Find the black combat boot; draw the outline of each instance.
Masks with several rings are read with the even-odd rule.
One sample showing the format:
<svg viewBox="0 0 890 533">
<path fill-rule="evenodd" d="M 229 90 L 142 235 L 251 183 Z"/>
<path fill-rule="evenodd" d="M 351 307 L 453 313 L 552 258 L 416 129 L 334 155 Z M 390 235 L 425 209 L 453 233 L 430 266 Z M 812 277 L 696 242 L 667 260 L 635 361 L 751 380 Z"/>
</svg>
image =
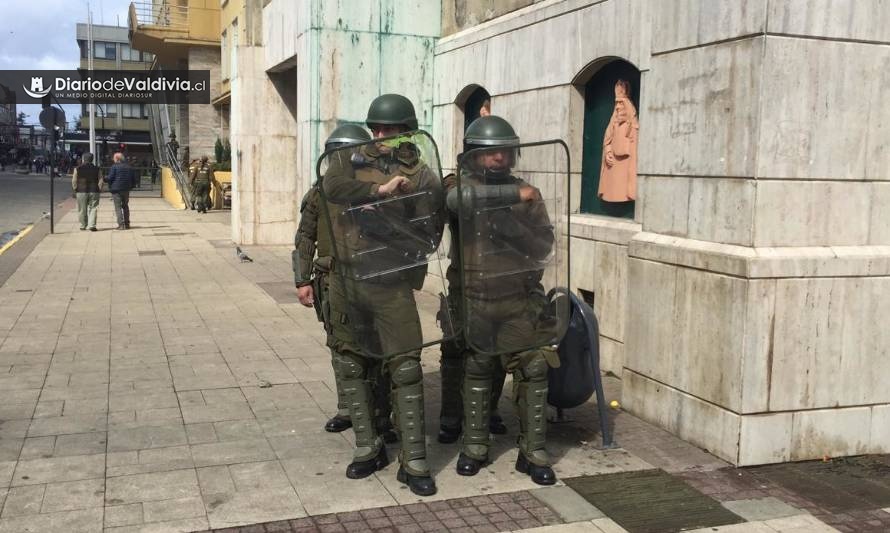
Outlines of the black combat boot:
<svg viewBox="0 0 890 533">
<path fill-rule="evenodd" d="M 389 463 L 385 447 L 381 446 L 379 453 L 373 458 L 363 461 L 355 461 L 349 464 L 346 471 L 347 478 L 354 479 L 360 479 L 369 476 L 375 472 L 386 467 Z"/>
<path fill-rule="evenodd" d="M 438 434 L 438 443 L 448 444 L 456 442 L 462 433 L 462 429 L 460 425 L 454 426 L 450 426 L 442 424 Z"/>
<path fill-rule="evenodd" d="M 555 474 L 550 466 L 542 466 L 536 465 L 528 461 L 524 454 L 520 450 L 515 466 L 516 471 L 529 475 L 534 483 L 541 485 L 551 485 L 555 484 L 556 480 Z"/>
<path fill-rule="evenodd" d="M 489 463 L 487 457 L 483 460 L 478 460 L 461 453 L 457 462 L 456 471 L 459 475 L 466 476 L 473 476 L 477 474 L 482 467 Z"/>
<path fill-rule="evenodd" d="M 333 433 L 341 432 L 352 427 L 351 418 L 347 415 L 340 415 L 338 414 L 327 421 L 324 427 L 325 431 Z"/>
<path fill-rule="evenodd" d="M 436 493 L 437 489 L 434 478 L 431 476 L 415 476 L 405 471 L 404 467 L 400 467 L 396 477 L 398 481 L 407 485 L 413 493 L 422 496 L 430 496 Z"/>
<path fill-rule="evenodd" d="M 492 434 L 502 435 L 507 433 L 507 428 L 503 421 L 502 417 L 498 414 L 495 413 L 490 416 L 489 421 L 489 429 Z"/>
</svg>

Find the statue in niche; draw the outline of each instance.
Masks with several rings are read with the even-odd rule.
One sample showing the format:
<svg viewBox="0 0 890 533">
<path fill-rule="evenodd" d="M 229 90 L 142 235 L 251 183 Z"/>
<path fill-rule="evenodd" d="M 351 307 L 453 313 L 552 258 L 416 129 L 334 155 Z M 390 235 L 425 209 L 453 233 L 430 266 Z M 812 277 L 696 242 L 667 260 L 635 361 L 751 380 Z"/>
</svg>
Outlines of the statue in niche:
<svg viewBox="0 0 890 533">
<path fill-rule="evenodd" d="M 637 188 L 637 149 L 639 125 L 636 110 L 630 98 L 630 84 L 624 80 L 619 80 L 615 86 L 615 107 L 605 133 L 603 144 L 603 154 L 598 193 L 599 198 L 607 202 L 623 202 L 635 200 Z"/>
<path fill-rule="evenodd" d="M 483 102 L 479 112 L 480 117 L 483 117 L 491 115 L 491 109 L 490 111 L 491 104 L 490 99 L 485 99 Z"/>
</svg>

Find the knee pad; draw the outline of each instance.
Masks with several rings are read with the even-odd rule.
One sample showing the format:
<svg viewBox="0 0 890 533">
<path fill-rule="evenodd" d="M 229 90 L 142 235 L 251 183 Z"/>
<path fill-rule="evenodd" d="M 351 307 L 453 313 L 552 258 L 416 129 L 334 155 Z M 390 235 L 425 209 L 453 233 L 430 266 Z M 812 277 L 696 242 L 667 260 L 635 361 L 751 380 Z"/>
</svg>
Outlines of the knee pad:
<svg viewBox="0 0 890 533">
<path fill-rule="evenodd" d="M 523 359 L 521 368 L 521 372 L 527 381 L 537 381 L 542 379 L 546 379 L 548 370 L 548 365 L 545 358 L 541 352 L 537 351 L 527 352 L 523 355 Z"/>
<path fill-rule="evenodd" d="M 422 369 L 419 360 L 412 358 L 398 358 L 389 364 L 391 379 L 394 385 L 399 386 L 411 385 L 422 382 L 423 376 Z"/>
<path fill-rule="evenodd" d="M 482 377 L 491 376 L 495 369 L 495 359 L 491 356 L 474 353 L 466 357 L 465 370 L 465 375 L 473 377 Z"/>
<path fill-rule="evenodd" d="M 336 367 L 337 373 L 341 379 L 347 380 L 352 379 L 365 379 L 365 368 L 357 358 L 349 354 L 335 353 L 333 360 Z"/>
</svg>

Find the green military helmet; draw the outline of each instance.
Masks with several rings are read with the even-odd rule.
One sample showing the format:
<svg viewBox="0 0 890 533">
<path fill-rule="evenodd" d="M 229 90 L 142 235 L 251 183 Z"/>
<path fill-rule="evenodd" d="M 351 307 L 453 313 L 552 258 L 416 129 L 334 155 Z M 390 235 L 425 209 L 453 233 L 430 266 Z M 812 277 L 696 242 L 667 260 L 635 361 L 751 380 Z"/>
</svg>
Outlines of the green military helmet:
<svg viewBox="0 0 890 533">
<path fill-rule="evenodd" d="M 517 146 L 520 142 L 519 137 L 509 122 L 499 116 L 489 115 L 475 119 L 467 128 L 464 135 L 464 141 L 465 149 L 475 147 Z"/>
<path fill-rule="evenodd" d="M 344 124 L 337 127 L 330 135 L 325 142 L 325 150 L 328 151 L 341 146 L 349 144 L 360 144 L 371 140 L 371 136 L 365 129 L 358 125 L 354 124 Z"/>
<path fill-rule="evenodd" d="M 418 124 L 414 107 L 410 100 L 404 96 L 397 94 L 384 94 L 374 99 L 369 108 L 367 116 L 366 123 L 370 128 L 372 124 L 389 125 L 402 125 L 408 128 L 408 130 L 417 130 Z"/>
</svg>

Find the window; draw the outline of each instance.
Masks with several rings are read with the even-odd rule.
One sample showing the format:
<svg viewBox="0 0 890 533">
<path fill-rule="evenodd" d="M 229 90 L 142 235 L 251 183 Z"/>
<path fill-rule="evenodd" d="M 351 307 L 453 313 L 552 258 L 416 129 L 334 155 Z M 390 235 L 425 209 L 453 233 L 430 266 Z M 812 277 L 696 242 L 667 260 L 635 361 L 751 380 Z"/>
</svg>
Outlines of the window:
<svg viewBox="0 0 890 533">
<path fill-rule="evenodd" d="M 98 59 L 116 59 L 116 43 L 100 42 L 94 42 L 94 57 Z"/>
<path fill-rule="evenodd" d="M 79 41 L 80 55 L 81 59 L 87 59 L 88 57 L 88 42 L 86 41 Z"/>
<path fill-rule="evenodd" d="M 232 23 L 231 30 L 231 48 L 230 46 L 231 54 L 231 72 L 230 76 L 234 78 L 237 76 L 238 69 L 237 68 L 237 58 L 238 36 L 238 22 L 236 18 Z"/>
<path fill-rule="evenodd" d="M 132 49 L 129 44 L 121 44 L 121 59 L 127 61 L 142 61 L 141 55 L 139 50 Z"/>
<path fill-rule="evenodd" d="M 122 116 L 125 118 L 129 118 L 140 119 L 145 117 L 143 104 L 133 103 L 125 103 L 121 104 L 122 112 Z"/>
<path fill-rule="evenodd" d="M 224 30 L 221 35 L 221 77 L 224 81 L 229 79 L 229 70 L 228 57 L 229 53 L 228 48 L 228 40 L 227 31 L 229 30 Z"/>
<path fill-rule="evenodd" d="M 151 53 L 147 52 L 142 52 L 143 61 L 148 62 L 152 62 L 154 57 L 155 56 Z"/>
<path fill-rule="evenodd" d="M 119 111 L 119 104 L 106 104 L 103 109 L 105 118 L 117 118 Z"/>
</svg>

